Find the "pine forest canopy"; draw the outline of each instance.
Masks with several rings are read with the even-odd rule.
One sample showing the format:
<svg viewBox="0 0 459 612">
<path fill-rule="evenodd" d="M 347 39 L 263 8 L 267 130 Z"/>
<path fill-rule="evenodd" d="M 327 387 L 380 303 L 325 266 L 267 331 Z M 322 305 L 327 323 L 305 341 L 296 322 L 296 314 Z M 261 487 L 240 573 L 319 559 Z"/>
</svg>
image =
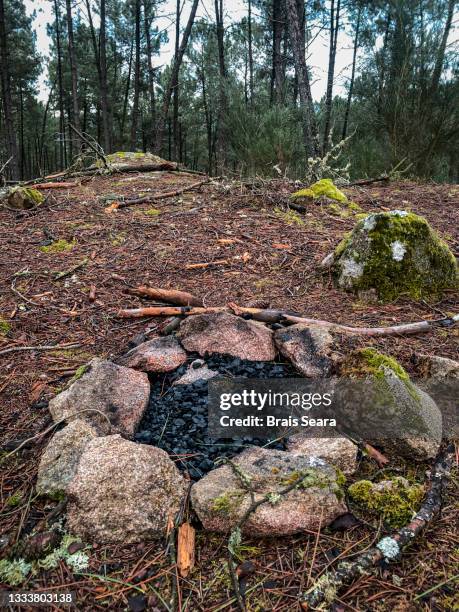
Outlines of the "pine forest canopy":
<svg viewBox="0 0 459 612">
<path fill-rule="evenodd" d="M 49 60 L 37 46 L 37 15 L 29 15 L 24 0 L 0 0 L 0 63 L 1 69 L 0 172 L 9 180 L 23 180 L 84 163 L 85 147 L 69 124 L 99 144 L 106 153 L 118 151 L 152 151 L 190 168 L 215 174 L 274 175 L 286 172 L 289 177 L 304 178 L 309 160 L 325 156 L 333 145 L 347 138 L 339 164 L 349 165 L 351 176 L 358 178 L 382 174 L 402 161 L 413 177 L 449 182 L 459 181 L 459 53 L 454 28 L 458 7 L 457 0 L 244 0 L 236 11 L 233 0 L 215 0 L 202 7 L 196 0 L 83 0 L 39 0 L 34 8 L 48 6 L 48 34 L 51 41 Z M 310 49 L 319 35 L 327 42 L 328 67 L 321 100 L 314 99 L 310 88 L 317 76 Z M 344 45 L 352 46 L 351 62 L 340 75 L 335 62 Z M 163 29 L 161 17 L 173 6 L 172 27 Z M 345 88 L 336 88 L 337 81 L 345 76 Z M 328 163 L 338 163 L 333 152 Z M 44 80 L 47 94 L 43 101 Z"/>
</svg>

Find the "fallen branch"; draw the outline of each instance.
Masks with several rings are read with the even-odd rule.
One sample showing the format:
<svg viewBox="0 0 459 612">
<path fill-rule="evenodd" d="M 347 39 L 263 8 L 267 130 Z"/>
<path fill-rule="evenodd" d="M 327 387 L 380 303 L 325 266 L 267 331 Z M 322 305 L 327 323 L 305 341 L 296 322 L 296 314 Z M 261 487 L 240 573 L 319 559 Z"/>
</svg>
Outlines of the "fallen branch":
<svg viewBox="0 0 459 612">
<path fill-rule="evenodd" d="M 145 286 L 139 286 L 135 288 L 128 289 L 129 293 L 134 295 L 151 298 L 162 302 L 184 306 L 202 306 L 202 300 L 187 292 L 175 290 L 171 290 Z"/>
<path fill-rule="evenodd" d="M 86 257 L 81 261 L 76 264 L 67 270 L 58 273 L 54 276 L 54 280 L 58 280 L 64 278 L 68 276 L 79 269 L 87 264 L 89 260 L 90 259 Z"/>
<path fill-rule="evenodd" d="M 219 260 L 216 260 L 209 262 L 196 263 L 192 264 L 187 264 L 184 268 L 188 270 L 195 269 L 203 269 L 216 265 L 227 265 L 231 264 L 231 261 L 227 259 L 223 259 Z"/>
<path fill-rule="evenodd" d="M 82 133 L 73 125 L 69 121 L 68 125 L 71 130 L 95 153 L 95 155 L 101 159 L 106 169 L 109 169 L 108 163 L 106 158 L 102 151 L 100 145 L 96 146 Z"/>
<path fill-rule="evenodd" d="M 79 348 L 83 345 L 76 343 L 71 344 L 59 345 L 29 346 L 23 346 L 11 347 L 0 351 L 0 356 L 3 355 L 14 352 L 27 351 L 37 351 L 60 350 L 65 350 L 70 349 Z"/>
<path fill-rule="evenodd" d="M 58 183 L 49 182 L 45 183 L 32 184 L 30 187 L 34 189 L 43 190 L 53 189 L 57 189 L 72 188 L 76 186 L 76 183 L 72 182 L 62 182 Z"/>
<path fill-rule="evenodd" d="M 362 327 L 354 327 L 323 320 L 304 317 L 297 313 L 279 310 L 242 307 L 234 303 L 228 303 L 228 306 L 203 308 L 199 307 L 149 307 L 133 309 L 122 309 L 116 315 L 122 318 L 137 318 L 147 316 L 189 316 L 219 312 L 230 312 L 238 316 L 267 323 L 303 324 L 328 328 L 332 331 L 369 336 L 407 335 L 427 332 L 437 327 L 453 327 L 459 323 L 459 314 L 450 317 L 429 321 L 422 321 L 386 327 L 376 327 L 372 328 Z"/>
<path fill-rule="evenodd" d="M 387 175 L 382 175 L 382 176 L 375 178 L 366 179 L 358 180 L 348 184 L 344 185 L 344 188 L 355 186 L 361 186 L 370 185 L 379 182 L 389 182 L 391 176 Z"/>
<path fill-rule="evenodd" d="M 190 523 L 186 522 L 178 526 L 177 545 L 177 564 L 180 576 L 183 577 L 187 577 L 191 570 L 193 569 L 195 560 L 195 530 Z"/>
<path fill-rule="evenodd" d="M 432 520 L 441 511 L 442 495 L 450 474 L 455 449 L 451 446 L 438 455 L 429 478 L 429 489 L 419 510 L 411 522 L 392 535 L 381 539 L 376 545 L 360 555 L 355 561 L 351 562 L 344 560 L 339 563 L 335 569 L 325 573 L 317 579 L 316 583 L 305 593 L 300 598 L 302 608 L 306 610 L 315 609 L 325 602 L 329 607 L 336 598 L 341 588 L 371 570 L 375 565 L 384 560 L 388 562 L 397 561 L 400 557 L 402 550 L 413 541 L 416 537 Z"/>
<path fill-rule="evenodd" d="M 210 179 L 207 177 L 206 179 L 196 182 L 190 185 L 174 191 L 166 192 L 154 195 L 145 196 L 145 197 L 122 201 L 118 204 L 117 208 L 123 208 L 139 204 L 147 203 L 171 197 L 175 197 L 180 195 L 186 192 L 199 187 L 209 182 Z"/>
</svg>

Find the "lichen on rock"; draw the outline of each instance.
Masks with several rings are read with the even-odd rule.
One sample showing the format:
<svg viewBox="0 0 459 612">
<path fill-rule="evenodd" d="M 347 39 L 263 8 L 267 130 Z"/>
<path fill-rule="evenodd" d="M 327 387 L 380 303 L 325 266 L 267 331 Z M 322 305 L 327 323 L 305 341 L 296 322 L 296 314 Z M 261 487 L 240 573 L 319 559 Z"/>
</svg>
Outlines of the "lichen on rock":
<svg viewBox="0 0 459 612">
<path fill-rule="evenodd" d="M 397 528 L 401 527 L 409 521 L 418 508 L 424 495 L 424 489 L 422 485 L 416 484 L 410 484 L 404 477 L 396 477 L 390 480 L 384 480 L 376 483 L 366 480 L 357 481 L 349 487 L 348 492 L 351 499 L 371 514 L 378 517 L 382 518 L 390 527 Z"/>
<path fill-rule="evenodd" d="M 332 271 L 337 286 L 364 297 L 374 293 L 381 302 L 391 301 L 401 295 L 406 295 L 414 299 L 439 297 L 444 290 L 459 288 L 458 266 L 454 256 L 447 246 L 434 231 L 423 217 L 401 210 L 394 211 L 371 214 L 359 221 L 353 231 L 344 238 L 335 250 Z"/>
</svg>

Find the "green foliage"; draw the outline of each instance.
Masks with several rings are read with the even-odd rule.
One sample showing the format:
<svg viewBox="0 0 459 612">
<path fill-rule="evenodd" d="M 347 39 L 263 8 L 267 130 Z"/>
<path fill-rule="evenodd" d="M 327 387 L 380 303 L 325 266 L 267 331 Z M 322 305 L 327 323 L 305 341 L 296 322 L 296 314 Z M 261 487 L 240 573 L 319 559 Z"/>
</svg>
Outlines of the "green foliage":
<svg viewBox="0 0 459 612">
<path fill-rule="evenodd" d="M 306 224 L 299 213 L 290 209 L 286 211 L 280 208 L 276 207 L 274 210 L 274 214 L 279 218 L 289 225 L 295 225 L 302 226 Z"/>
<path fill-rule="evenodd" d="M 382 518 L 390 527 L 399 528 L 405 525 L 412 517 L 414 513 L 418 508 L 424 495 L 424 489 L 421 485 L 415 484 L 411 484 L 404 478 L 400 477 L 396 477 L 389 481 L 384 481 L 377 485 L 367 480 L 363 480 L 355 482 L 348 488 L 349 495 L 354 502 L 372 514 Z"/>
</svg>

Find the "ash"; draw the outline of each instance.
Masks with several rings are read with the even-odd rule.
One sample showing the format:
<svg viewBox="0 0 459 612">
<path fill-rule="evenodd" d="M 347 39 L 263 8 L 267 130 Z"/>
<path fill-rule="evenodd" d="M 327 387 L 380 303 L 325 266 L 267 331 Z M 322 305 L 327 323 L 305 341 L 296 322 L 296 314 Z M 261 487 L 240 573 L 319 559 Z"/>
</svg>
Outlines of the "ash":
<svg viewBox="0 0 459 612">
<path fill-rule="evenodd" d="M 179 385 L 173 386 L 174 381 L 178 380 L 186 371 L 189 366 L 185 364 L 171 374 L 151 376 L 151 392 L 149 405 L 135 437 L 137 442 L 153 445 L 163 449 L 171 456 L 180 470 L 187 471 L 192 480 L 198 480 L 215 466 L 215 459 L 234 456 L 246 448 L 255 445 L 284 450 L 286 445 L 281 441 L 270 441 L 249 437 L 238 439 L 223 439 L 213 440 L 208 436 L 207 405 L 208 381 L 198 380 L 192 384 Z M 233 378 L 237 377 L 252 378 L 288 378 L 299 376 L 291 366 L 280 362 L 253 362 L 225 356 L 212 356 L 205 360 L 208 368 L 219 373 L 220 377 Z"/>
</svg>

